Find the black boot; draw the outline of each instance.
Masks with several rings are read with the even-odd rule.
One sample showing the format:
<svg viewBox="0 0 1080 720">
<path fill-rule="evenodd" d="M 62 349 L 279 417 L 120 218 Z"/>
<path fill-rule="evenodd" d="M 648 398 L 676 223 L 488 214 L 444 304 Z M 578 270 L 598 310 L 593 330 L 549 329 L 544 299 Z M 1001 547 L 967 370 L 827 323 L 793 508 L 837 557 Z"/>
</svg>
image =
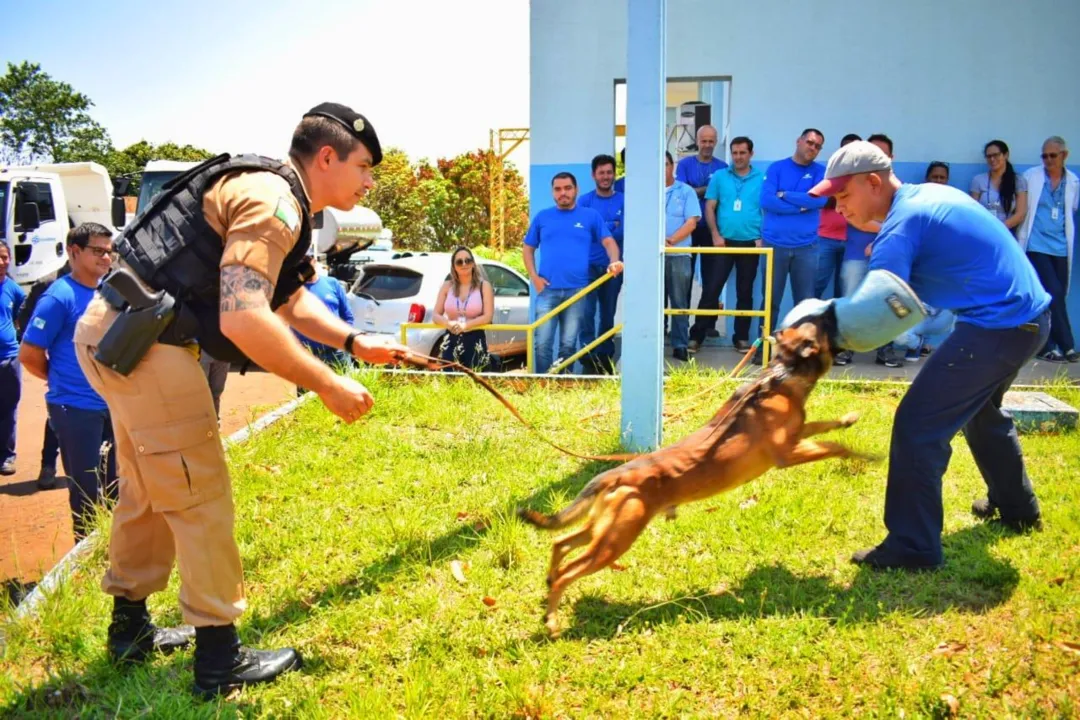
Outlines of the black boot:
<svg viewBox="0 0 1080 720">
<path fill-rule="evenodd" d="M 242 686 L 271 681 L 283 673 L 300 668 L 302 659 L 293 648 L 278 650 L 256 650 L 241 646 L 234 624 L 221 626 L 197 627 L 194 666 L 196 694 L 208 700 L 220 693 L 227 693 Z"/>
<path fill-rule="evenodd" d="M 114 597 L 112 620 L 108 629 L 108 649 L 110 657 L 117 662 L 143 662 L 153 651 L 168 653 L 188 646 L 195 633 L 193 627 L 186 625 L 175 628 L 158 628 L 151 622 L 145 600 L 131 601 L 121 597 Z"/>
</svg>

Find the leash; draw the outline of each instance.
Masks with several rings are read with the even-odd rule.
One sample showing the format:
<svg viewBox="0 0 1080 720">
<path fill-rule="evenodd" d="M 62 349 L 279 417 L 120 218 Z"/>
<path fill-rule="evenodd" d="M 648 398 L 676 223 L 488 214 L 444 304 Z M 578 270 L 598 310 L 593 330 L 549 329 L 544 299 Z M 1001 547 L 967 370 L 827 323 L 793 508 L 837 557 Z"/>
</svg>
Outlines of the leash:
<svg viewBox="0 0 1080 720">
<path fill-rule="evenodd" d="M 472 370 L 456 362 L 444 360 L 412 351 L 393 351 L 392 356 L 399 362 L 432 371 L 447 369 L 455 369 L 468 376 L 494 397 L 519 421 L 546 444 L 567 455 L 584 460 L 608 462 L 623 462 L 640 457 L 643 453 L 630 453 L 603 455 L 582 454 L 563 447 L 551 440 L 525 419 L 512 403 L 508 400 L 488 381 Z"/>
</svg>

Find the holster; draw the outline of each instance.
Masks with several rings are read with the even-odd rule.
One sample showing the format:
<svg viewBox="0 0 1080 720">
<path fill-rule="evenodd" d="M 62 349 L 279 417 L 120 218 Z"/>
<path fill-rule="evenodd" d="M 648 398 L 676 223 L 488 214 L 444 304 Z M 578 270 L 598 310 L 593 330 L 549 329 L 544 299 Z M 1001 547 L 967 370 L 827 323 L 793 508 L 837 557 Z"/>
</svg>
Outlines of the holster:
<svg viewBox="0 0 1080 720">
<path fill-rule="evenodd" d="M 99 290 L 102 297 L 112 308 L 120 313 L 114 321 L 99 344 L 95 357 L 98 362 L 125 376 L 135 368 L 173 320 L 175 315 L 175 300 L 168 292 L 147 293 L 134 277 L 127 270 L 118 268 L 105 277 Z"/>
</svg>

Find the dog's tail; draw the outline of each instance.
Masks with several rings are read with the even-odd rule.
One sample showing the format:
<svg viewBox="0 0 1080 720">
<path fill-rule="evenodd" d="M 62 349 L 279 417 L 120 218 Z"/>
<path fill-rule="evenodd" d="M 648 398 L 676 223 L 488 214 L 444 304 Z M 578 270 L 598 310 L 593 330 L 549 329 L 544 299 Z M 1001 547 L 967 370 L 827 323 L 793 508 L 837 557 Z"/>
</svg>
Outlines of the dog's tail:
<svg viewBox="0 0 1080 720">
<path fill-rule="evenodd" d="M 598 495 L 616 485 L 618 480 L 618 474 L 610 471 L 595 477 L 586 485 L 570 505 L 557 513 L 549 516 L 526 508 L 519 508 L 518 515 L 522 520 L 539 528 L 547 530 L 556 530 L 567 526 L 577 521 L 588 511 Z"/>
</svg>

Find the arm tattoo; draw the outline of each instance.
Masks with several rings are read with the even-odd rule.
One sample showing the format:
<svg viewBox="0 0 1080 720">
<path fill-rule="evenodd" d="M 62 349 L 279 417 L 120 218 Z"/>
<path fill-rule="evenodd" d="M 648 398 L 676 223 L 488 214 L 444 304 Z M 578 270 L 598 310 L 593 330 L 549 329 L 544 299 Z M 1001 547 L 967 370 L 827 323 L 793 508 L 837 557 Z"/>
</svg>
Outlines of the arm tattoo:
<svg viewBox="0 0 1080 720">
<path fill-rule="evenodd" d="M 230 265 L 221 269 L 220 300 L 219 309 L 221 313 L 264 307 L 269 307 L 269 301 L 272 295 L 273 287 L 269 280 L 262 274 L 248 267 L 237 265 Z"/>
</svg>

